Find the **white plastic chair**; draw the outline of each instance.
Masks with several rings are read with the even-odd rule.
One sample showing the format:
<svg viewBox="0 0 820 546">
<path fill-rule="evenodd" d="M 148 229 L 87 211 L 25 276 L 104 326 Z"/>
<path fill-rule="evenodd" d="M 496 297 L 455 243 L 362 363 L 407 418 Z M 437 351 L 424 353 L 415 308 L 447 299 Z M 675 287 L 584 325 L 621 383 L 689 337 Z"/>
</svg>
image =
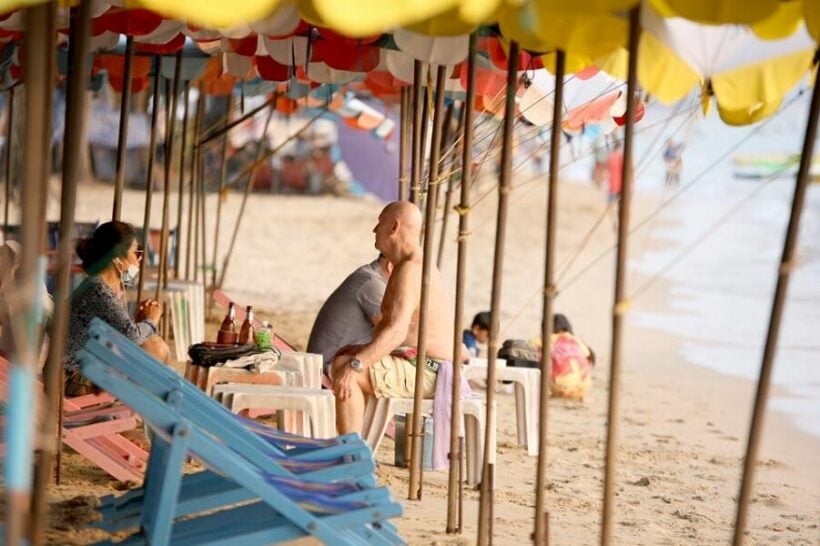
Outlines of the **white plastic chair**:
<svg viewBox="0 0 820 546">
<path fill-rule="evenodd" d="M 517 442 L 519 446 L 526 446 L 529 456 L 538 456 L 538 448 L 539 396 L 540 389 L 541 373 L 539 369 L 529 368 L 508 367 L 504 359 L 497 359 L 496 378 L 500 381 L 510 381 L 514 383 L 516 410 Z M 462 367 L 464 376 L 467 380 L 486 379 L 488 360 L 483 358 L 471 358 L 469 365 Z"/>
<path fill-rule="evenodd" d="M 480 483 L 483 462 L 486 407 L 486 401 L 482 398 L 468 398 L 462 400 L 462 409 L 464 417 L 464 429 L 466 460 L 466 478 L 469 485 Z M 365 408 L 363 437 L 373 451 L 374 458 L 389 424 L 395 415 L 400 414 L 412 413 L 414 402 L 413 398 L 379 398 L 369 397 Z M 422 401 L 422 411 L 429 414 L 433 412 L 433 399 L 427 399 Z M 497 441 L 494 431 L 490 438 L 491 452 L 495 453 Z"/>
<path fill-rule="evenodd" d="M 330 391 L 303 387 L 287 387 L 264 385 L 234 384 L 221 384 L 214 387 L 213 396 L 234 413 L 238 413 L 244 410 L 265 409 L 276 410 L 280 420 L 284 411 L 303 413 L 309 421 L 311 437 L 321 439 L 335 437 L 335 399 Z"/>
<path fill-rule="evenodd" d="M 292 351 L 283 351 L 281 356 L 276 366 L 278 370 L 295 372 L 302 376 L 301 386 L 318 389 L 322 387 L 323 358 L 320 354 Z M 304 414 L 289 411 L 280 416 L 283 420 L 285 429 L 302 435 L 309 425 Z"/>
<path fill-rule="evenodd" d="M 302 352 L 293 352 L 287 351 L 282 353 L 281 357 L 277 363 L 276 367 L 281 370 L 294 371 L 300 372 L 303 376 L 303 386 L 314 388 L 321 388 L 322 384 L 323 363 L 323 359 L 322 355 Z"/>
<path fill-rule="evenodd" d="M 175 357 L 179 362 L 187 359 L 187 349 L 192 344 L 204 341 L 205 335 L 205 302 L 204 287 L 203 283 L 181 280 L 170 280 L 165 290 L 163 303 L 169 311 L 174 340 L 172 347 L 175 353 Z M 145 293 L 152 293 L 155 289 L 156 281 L 146 281 L 145 288 Z"/>
</svg>

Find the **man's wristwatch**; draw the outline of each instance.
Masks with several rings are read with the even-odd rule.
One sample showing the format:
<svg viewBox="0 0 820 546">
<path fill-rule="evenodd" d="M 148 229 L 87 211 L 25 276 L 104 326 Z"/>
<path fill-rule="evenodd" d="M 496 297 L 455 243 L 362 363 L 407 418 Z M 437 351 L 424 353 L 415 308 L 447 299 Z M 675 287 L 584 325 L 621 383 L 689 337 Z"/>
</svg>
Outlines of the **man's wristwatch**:
<svg viewBox="0 0 820 546">
<path fill-rule="evenodd" d="M 353 357 L 349 362 L 350 367 L 355 371 L 357 372 L 361 372 L 363 370 L 364 366 L 362 362 L 362 361 L 355 357 Z"/>
</svg>

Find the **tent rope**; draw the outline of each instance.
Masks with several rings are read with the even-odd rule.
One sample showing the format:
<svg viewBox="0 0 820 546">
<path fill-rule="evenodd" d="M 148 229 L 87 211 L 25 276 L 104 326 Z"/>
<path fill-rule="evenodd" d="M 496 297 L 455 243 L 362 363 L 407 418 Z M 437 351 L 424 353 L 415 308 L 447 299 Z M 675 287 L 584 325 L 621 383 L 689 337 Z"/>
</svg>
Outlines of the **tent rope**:
<svg viewBox="0 0 820 546">
<path fill-rule="evenodd" d="M 663 210 L 687 191 L 700 182 L 720 163 L 763 129 L 783 112 L 796 103 L 799 98 L 803 96 L 805 89 L 801 89 L 775 114 L 762 122 L 694 177 L 686 184 L 682 186 L 659 205 L 643 219 L 630 229 L 630 235 L 633 235 L 651 222 Z M 695 247 L 685 249 L 683 255 L 675 258 L 657 274 L 638 289 L 625 301 L 632 302 L 640 296 L 686 255 L 692 251 Z M 559 289 L 554 295 L 558 296 L 585 275 L 604 258 L 618 247 L 613 245 L 601 253 Z M 546 288 L 542 286 L 538 289 L 532 295 L 504 327 L 503 334 L 516 322 Z M 773 180 L 784 171 L 777 171 L 741 203 L 740 208 L 744 205 Z M 698 240 L 698 244 L 707 238 L 715 228 L 729 220 L 722 217 L 717 223 L 704 232 Z M 601 222 L 614 203 L 610 203 L 590 231 L 594 231 Z M 570 268 L 566 268 L 558 278 L 559 283 Z M 738 210 L 731 210 L 729 216 L 736 214 Z M 591 238 L 588 232 L 587 238 Z"/>
<path fill-rule="evenodd" d="M 768 188 L 772 181 L 792 167 L 790 166 L 786 166 L 773 173 L 746 196 L 741 201 L 710 225 L 691 243 L 685 247 L 682 251 L 659 270 L 656 274 L 651 277 L 633 292 L 632 299 L 636 299 L 642 295 L 684 258 L 696 249 L 739 212 L 754 198 L 765 189 Z M 786 266 L 789 272 L 795 265 L 793 261 Z"/>
<path fill-rule="evenodd" d="M 690 181 L 676 191 L 645 217 L 637 224 L 630 229 L 630 235 L 632 235 L 647 225 L 663 210 L 702 180 L 721 162 L 733 153 L 791 106 L 803 95 L 805 90 L 801 90 L 775 114 L 762 122 L 716 159 Z M 612 245 L 593 260 L 564 285 L 563 289 L 565 290 L 579 280 L 601 260 L 617 248 L 617 245 Z"/>
</svg>

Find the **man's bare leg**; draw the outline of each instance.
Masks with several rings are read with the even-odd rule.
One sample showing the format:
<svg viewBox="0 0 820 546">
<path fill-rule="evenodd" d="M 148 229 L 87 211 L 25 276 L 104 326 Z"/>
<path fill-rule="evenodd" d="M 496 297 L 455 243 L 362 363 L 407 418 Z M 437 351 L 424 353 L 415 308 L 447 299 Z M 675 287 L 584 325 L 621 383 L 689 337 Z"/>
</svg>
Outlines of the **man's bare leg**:
<svg viewBox="0 0 820 546">
<path fill-rule="evenodd" d="M 356 432 L 361 434 L 363 429 L 363 416 L 365 408 L 366 397 L 373 394 L 369 370 L 365 370 L 361 372 L 354 372 L 355 381 L 351 383 L 350 395 L 343 400 L 339 393 L 334 393 L 336 398 L 336 420 L 337 430 L 339 435 Z M 334 362 L 333 367 L 334 375 L 343 371 L 339 368 L 347 367 L 347 361 L 343 360 L 341 366 Z"/>
</svg>

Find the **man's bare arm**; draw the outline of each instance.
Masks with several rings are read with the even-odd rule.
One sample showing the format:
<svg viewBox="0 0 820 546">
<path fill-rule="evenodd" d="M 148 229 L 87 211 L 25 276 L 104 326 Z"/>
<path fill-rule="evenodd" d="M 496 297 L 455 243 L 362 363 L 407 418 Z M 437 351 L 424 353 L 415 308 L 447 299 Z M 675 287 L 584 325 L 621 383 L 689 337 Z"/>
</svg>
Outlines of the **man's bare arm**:
<svg viewBox="0 0 820 546">
<path fill-rule="evenodd" d="M 382 319 L 375 331 L 373 340 L 367 344 L 356 354 L 366 367 L 387 355 L 405 340 L 414 314 L 418 306 L 419 301 L 420 279 L 421 267 L 413 262 L 408 262 L 399 267 L 394 271 L 391 280 L 393 288 L 391 301 L 384 300 L 385 310 Z"/>
</svg>

